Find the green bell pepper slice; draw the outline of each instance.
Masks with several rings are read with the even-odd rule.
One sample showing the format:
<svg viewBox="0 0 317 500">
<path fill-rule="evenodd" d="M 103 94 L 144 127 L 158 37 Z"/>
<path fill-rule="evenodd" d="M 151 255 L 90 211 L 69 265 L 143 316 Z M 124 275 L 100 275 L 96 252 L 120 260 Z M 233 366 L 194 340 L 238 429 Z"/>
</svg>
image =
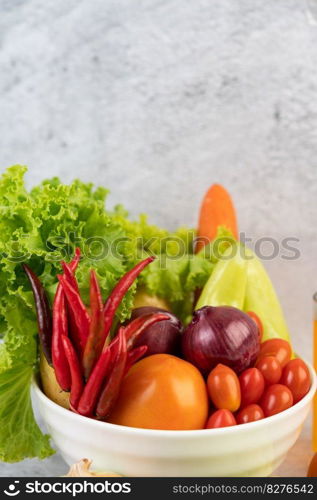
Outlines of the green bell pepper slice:
<svg viewBox="0 0 317 500">
<path fill-rule="evenodd" d="M 254 311 L 259 317 L 263 326 L 263 335 L 262 342 L 272 338 L 282 338 L 290 343 L 290 337 L 289 332 L 281 306 L 272 283 L 262 263 L 250 249 L 245 248 L 245 252 L 247 259 L 247 282 L 244 305 L 243 307 L 244 311 Z"/>
<path fill-rule="evenodd" d="M 272 283 L 262 263 L 252 251 L 239 243 L 235 242 L 226 250 L 221 258 L 217 263 L 210 277 L 204 287 L 196 305 L 196 310 L 207 305 L 214 306 L 229 305 L 240 309 L 246 312 L 252 311 L 258 315 L 263 325 L 263 341 L 273 338 L 282 338 L 290 343 L 290 336 L 281 306 Z"/>
<path fill-rule="evenodd" d="M 205 285 L 199 298 L 196 305 L 196 310 L 206 305 L 215 306 L 227 305 L 242 309 L 244 304 L 247 282 L 247 262 L 241 254 L 241 249 L 239 243 L 233 243 L 224 253 L 221 258 L 216 264 L 212 273 Z"/>
</svg>

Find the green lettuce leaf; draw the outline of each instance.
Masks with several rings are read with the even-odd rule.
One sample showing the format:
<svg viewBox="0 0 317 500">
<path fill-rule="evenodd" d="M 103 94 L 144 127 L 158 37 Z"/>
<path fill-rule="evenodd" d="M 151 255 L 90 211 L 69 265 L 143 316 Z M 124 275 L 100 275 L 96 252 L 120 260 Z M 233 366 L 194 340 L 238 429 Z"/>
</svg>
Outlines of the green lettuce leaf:
<svg viewBox="0 0 317 500">
<path fill-rule="evenodd" d="M 193 238 L 189 247 L 180 255 L 162 254 L 147 268 L 143 272 L 141 277 L 142 283 L 146 288 L 150 294 L 158 296 L 167 300 L 170 305 L 172 310 L 185 324 L 190 321 L 194 304 L 195 296 L 195 292 L 203 287 L 212 273 L 215 266 L 225 251 L 234 241 L 231 233 L 225 227 L 219 227 L 215 240 L 197 254 L 188 253 L 193 246 Z M 195 236 L 193 231 L 191 236 Z"/>
<path fill-rule="evenodd" d="M 43 434 L 34 420 L 29 389 L 33 374 L 32 368 L 24 365 L 16 365 L 15 367 L 5 371 L 0 374 L 0 460 L 8 462 L 15 462 L 17 457 L 36 456 L 40 458 L 44 458 L 49 456 L 54 452 L 51 448 L 49 442 L 49 436 Z"/>
</svg>

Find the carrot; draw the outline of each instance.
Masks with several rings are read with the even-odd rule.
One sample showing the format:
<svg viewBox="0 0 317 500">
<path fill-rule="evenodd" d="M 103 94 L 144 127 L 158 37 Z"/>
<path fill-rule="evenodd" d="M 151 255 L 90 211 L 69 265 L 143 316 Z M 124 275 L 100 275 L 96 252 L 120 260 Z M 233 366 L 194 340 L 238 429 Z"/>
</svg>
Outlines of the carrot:
<svg viewBox="0 0 317 500">
<path fill-rule="evenodd" d="M 231 197 L 225 188 L 218 184 L 213 184 L 206 193 L 201 205 L 196 246 L 195 251 L 199 252 L 208 242 L 213 240 L 216 236 L 218 227 L 222 225 L 231 231 L 234 237 L 238 240 L 238 232 L 236 215 L 234 206 Z"/>
</svg>

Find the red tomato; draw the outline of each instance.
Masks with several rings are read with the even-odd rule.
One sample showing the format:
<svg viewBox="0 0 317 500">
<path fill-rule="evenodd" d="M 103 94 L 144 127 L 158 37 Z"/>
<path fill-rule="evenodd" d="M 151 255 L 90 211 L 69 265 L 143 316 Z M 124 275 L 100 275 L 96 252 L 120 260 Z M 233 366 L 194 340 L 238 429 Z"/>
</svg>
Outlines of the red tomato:
<svg viewBox="0 0 317 500">
<path fill-rule="evenodd" d="M 266 384 L 269 385 L 278 383 L 281 377 L 282 373 L 282 369 L 280 364 L 276 357 L 272 356 L 266 356 L 259 359 L 256 363 L 256 367 L 262 374 L 264 378 Z"/>
<path fill-rule="evenodd" d="M 260 402 L 262 408 L 265 416 L 266 417 L 272 416 L 285 410 L 293 405 L 293 398 L 292 393 L 289 388 L 284 385 L 280 384 L 273 384 L 267 388 Z"/>
<path fill-rule="evenodd" d="M 210 373 L 207 380 L 207 386 L 210 397 L 215 407 L 219 409 L 226 409 L 235 412 L 240 407 L 241 399 L 241 394 L 239 380 L 235 372 L 230 368 L 222 364 L 218 364 Z"/>
<path fill-rule="evenodd" d="M 262 343 L 260 347 L 260 351 L 258 359 L 259 359 L 265 356 L 275 356 L 279 362 L 282 368 L 290 361 L 292 354 L 292 350 L 290 344 L 286 340 L 274 338 L 275 339 L 270 339 Z"/>
<path fill-rule="evenodd" d="M 241 390 L 241 406 L 243 407 L 249 405 L 253 403 L 257 403 L 261 397 L 264 391 L 265 383 L 264 378 L 262 374 L 259 369 L 253 367 L 245 370 L 239 377 L 240 386 Z"/>
<path fill-rule="evenodd" d="M 310 376 L 309 371 L 305 363 L 300 359 L 293 359 L 287 363 L 283 371 L 281 379 L 281 383 L 287 386 L 291 390 L 293 397 L 295 403 L 302 399 L 306 395 L 310 388 Z"/>
<path fill-rule="evenodd" d="M 255 404 L 251 404 L 240 410 L 236 417 L 236 420 L 238 424 L 243 424 L 259 420 L 264 418 L 264 413 L 262 409 L 259 405 Z"/>
<path fill-rule="evenodd" d="M 232 412 L 226 409 L 220 409 L 216 411 L 209 417 L 206 426 L 207 429 L 225 427 L 232 426 L 237 424 L 236 420 Z"/>
<path fill-rule="evenodd" d="M 257 326 L 259 331 L 259 334 L 260 342 L 263 336 L 263 326 L 261 321 L 258 315 L 252 311 L 248 311 L 247 314 L 253 319 Z"/>
</svg>

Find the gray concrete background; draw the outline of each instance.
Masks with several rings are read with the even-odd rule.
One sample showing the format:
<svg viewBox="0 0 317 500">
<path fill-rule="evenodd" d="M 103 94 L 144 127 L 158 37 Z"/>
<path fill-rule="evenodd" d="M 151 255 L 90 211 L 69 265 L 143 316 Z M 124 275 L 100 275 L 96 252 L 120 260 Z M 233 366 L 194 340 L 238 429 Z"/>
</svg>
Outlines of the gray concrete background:
<svg viewBox="0 0 317 500">
<path fill-rule="evenodd" d="M 221 182 L 231 191 L 238 210 L 240 228 L 253 238 L 265 235 L 280 239 L 290 236 L 299 238 L 300 259 L 288 261 L 278 258 L 266 263 L 279 293 L 292 331 L 295 347 L 307 357 L 311 357 L 311 294 L 317 287 L 316 239 L 317 151 L 317 0 L 194 0 L 85 0 L 0 0 L 0 170 L 11 164 L 20 163 L 29 165 L 28 181 L 30 185 L 48 176 L 59 175 L 65 182 L 77 177 L 102 184 L 111 189 L 110 204 L 123 202 L 131 213 L 147 212 L 153 222 L 173 228 L 180 224 L 195 225 L 200 198 L 211 182 Z M 31 461 L 16 465 L 0 465 L 0 475 L 57 474 L 66 471 L 57 456 L 42 463 Z"/>
</svg>

